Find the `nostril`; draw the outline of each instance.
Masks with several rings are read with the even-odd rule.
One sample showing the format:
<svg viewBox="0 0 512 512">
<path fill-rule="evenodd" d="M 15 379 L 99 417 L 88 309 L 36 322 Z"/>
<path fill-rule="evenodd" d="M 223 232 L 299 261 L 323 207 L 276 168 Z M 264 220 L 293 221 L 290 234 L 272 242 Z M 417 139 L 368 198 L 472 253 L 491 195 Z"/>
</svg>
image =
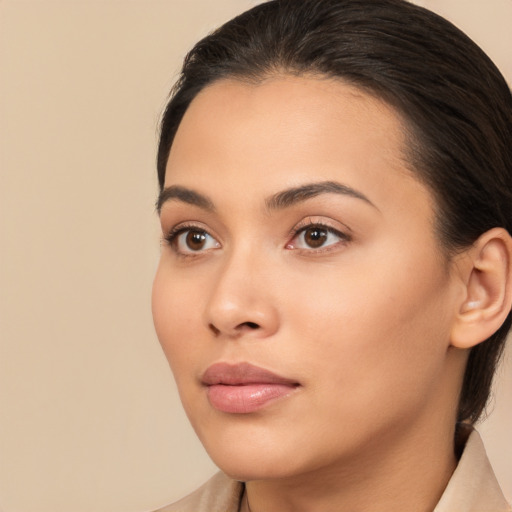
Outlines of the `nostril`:
<svg viewBox="0 0 512 512">
<path fill-rule="evenodd" d="M 221 328 L 216 327 L 213 323 L 209 323 L 208 327 L 215 337 L 217 337 L 223 332 L 229 336 L 237 337 L 241 335 L 245 332 L 261 329 L 260 325 L 254 322 L 247 321 L 249 322 L 244 322 L 239 324 L 233 329 L 227 329 L 225 330 Z"/>
<path fill-rule="evenodd" d="M 253 322 L 244 322 L 244 323 L 239 326 L 241 327 L 246 326 L 251 329 L 258 329 L 259 327 L 259 325 Z"/>
<path fill-rule="evenodd" d="M 214 333 L 215 336 L 218 336 L 220 332 L 220 330 L 212 324 L 210 322 L 209 326 L 210 330 Z"/>
</svg>

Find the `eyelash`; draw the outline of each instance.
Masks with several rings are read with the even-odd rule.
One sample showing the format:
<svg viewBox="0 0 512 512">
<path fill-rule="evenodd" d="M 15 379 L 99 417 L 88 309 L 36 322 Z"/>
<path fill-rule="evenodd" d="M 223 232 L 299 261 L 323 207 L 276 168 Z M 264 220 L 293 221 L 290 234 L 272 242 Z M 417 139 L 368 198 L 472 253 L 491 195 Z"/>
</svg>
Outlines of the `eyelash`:
<svg viewBox="0 0 512 512">
<path fill-rule="evenodd" d="M 181 224 L 181 225 L 173 227 L 168 233 L 164 235 L 163 240 L 166 244 L 171 245 L 175 242 L 176 238 L 185 231 L 193 229 L 198 229 L 198 226 L 185 224 Z"/>
<path fill-rule="evenodd" d="M 325 231 L 329 234 L 333 235 L 339 238 L 341 242 L 347 243 L 352 240 L 351 236 L 346 233 L 340 231 L 325 223 L 310 220 L 305 223 L 296 227 L 289 233 L 288 238 L 290 241 L 286 244 L 285 248 L 308 254 L 313 254 L 325 252 L 333 250 L 338 246 L 339 242 L 333 243 L 326 246 L 321 246 L 318 248 L 300 248 L 292 247 L 292 242 L 303 233 L 310 229 L 317 228 Z M 215 240 L 215 238 L 205 229 L 201 226 L 191 223 L 177 225 L 169 231 L 163 238 L 163 242 L 169 246 L 179 257 L 186 258 L 199 256 L 210 250 L 185 252 L 178 250 L 177 246 L 178 238 L 183 234 L 187 232 L 193 232 L 204 233 Z"/>
<path fill-rule="evenodd" d="M 349 234 L 334 228 L 328 224 L 320 221 L 314 221 L 310 219 L 304 223 L 294 228 L 289 235 L 291 241 L 286 244 L 286 247 L 291 250 L 295 250 L 307 254 L 313 254 L 324 253 L 336 249 L 340 243 L 348 243 L 353 239 Z M 329 234 L 334 235 L 340 239 L 339 241 L 328 245 L 317 248 L 295 248 L 291 247 L 292 241 L 307 231 L 316 228 L 325 231 Z"/>
<path fill-rule="evenodd" d="M 180 236 L 188 232 L 204 233 L 214 240 L 216 240 L 206 229 L 199 225 L 191 223 L 183 223 L 174 227 L 163 237 L 162 242 L 169 246 L 178 257 L 183 258 L 193 258 L 201 255 L 208 251 L 208 249 L 201 251 L 202 250 L 196 251 L 190 250 L 190 252 L 179 250 L 177 246 Z"/>
</svg>

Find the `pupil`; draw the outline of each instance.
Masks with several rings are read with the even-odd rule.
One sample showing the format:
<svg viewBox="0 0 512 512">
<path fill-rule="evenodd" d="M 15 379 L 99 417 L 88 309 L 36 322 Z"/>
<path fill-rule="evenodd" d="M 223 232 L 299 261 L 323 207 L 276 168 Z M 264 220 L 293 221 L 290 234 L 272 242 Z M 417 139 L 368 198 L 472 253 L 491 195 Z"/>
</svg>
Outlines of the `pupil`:
<svg viewBox="0 0 512 512">
<path fill-rule="evenodd" d="M 311 247 L 316 248 L 322 246 L 325 242 L 327 238 L 327 232 L 325 229 L 317 228 L 311 228 L 306 231 L 305 236 L 306 243 Z"/>
<path fill-rule="evenodd" d="M 190 249 L 194 250 L 198 250 L 202 248 L 205 244 L 206 236 L 204 232 L 191 231 L 187 234 L 186 241 L 187 245 Z"/>
</svg>

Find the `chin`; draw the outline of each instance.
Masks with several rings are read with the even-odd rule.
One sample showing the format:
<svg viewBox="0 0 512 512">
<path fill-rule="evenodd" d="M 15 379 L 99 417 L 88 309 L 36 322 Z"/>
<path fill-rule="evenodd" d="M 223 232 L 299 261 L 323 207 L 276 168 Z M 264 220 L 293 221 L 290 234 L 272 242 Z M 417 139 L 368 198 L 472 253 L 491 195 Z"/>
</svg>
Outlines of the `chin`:
<svg viewBox="0 0 512 512">
<path fill-rule="evenodd" d="M 292 476 L 300 471 L 294 471 L 295 468 L 291 467 L 289 458 L 276 457 L 269 454 L 264 460 L 260 455 L 257 460 L 238 457 L 229 459 L 223 456 L 221 461 L 213 459 L 216 465 L 227 475 L 232 479 L 245 482 L 259 480 L 280 479 Z"/>
<path fill-rule="evenodd" d="M 282 440 L 263 435 L 263 433 L 245 432 L 244 435 L 236 434 L 231 429 L 227 429 L 217 436 L 213 435 L 210 429 L 207 436 L 199 436 L 212 461 L 227 475 L 235 480 L 244 481 L 283 478 L 299 472 L 301 464 L 297 456 L 297 449 L 289 450 L 287 444 Z"/>
<path fill-rule="evenodd" d="M 266 438 L 237 440 L 232 438 L 230 442 L 222 443 L 216 442 L 209 445 L 204 443 L 206 450 L 216 466 L 232 479 L 245 482 L 263 480 L 279 480 L 299 477 L 318 470 L 324 466 L 329 466 L 338 459 L 332 449 L 326 448 L 318 452 L 308 451 L 303 439 L 270 439 Z"/>
</svg>

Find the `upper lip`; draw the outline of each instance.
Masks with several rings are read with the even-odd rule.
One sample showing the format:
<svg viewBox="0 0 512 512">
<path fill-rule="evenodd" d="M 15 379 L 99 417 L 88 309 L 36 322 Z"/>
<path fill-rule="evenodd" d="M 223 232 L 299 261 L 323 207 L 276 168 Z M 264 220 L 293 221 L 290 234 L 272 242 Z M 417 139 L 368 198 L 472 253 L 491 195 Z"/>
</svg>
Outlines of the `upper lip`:
<svg viewBox="0 0 512 512">
<path fill-rule="evenodd" d="M 245 363 L 232 364 L 224 362 L 214 364 L 207 368 L 202 377 L 201 382 L 208 386 L 221 384 L 227 385 L 270 384 L 277 384 L 293 386 L 297 386 L 298 382 L 288 378 L 283 377 L 263 368 L 244 362 Z"/>
</svg>

